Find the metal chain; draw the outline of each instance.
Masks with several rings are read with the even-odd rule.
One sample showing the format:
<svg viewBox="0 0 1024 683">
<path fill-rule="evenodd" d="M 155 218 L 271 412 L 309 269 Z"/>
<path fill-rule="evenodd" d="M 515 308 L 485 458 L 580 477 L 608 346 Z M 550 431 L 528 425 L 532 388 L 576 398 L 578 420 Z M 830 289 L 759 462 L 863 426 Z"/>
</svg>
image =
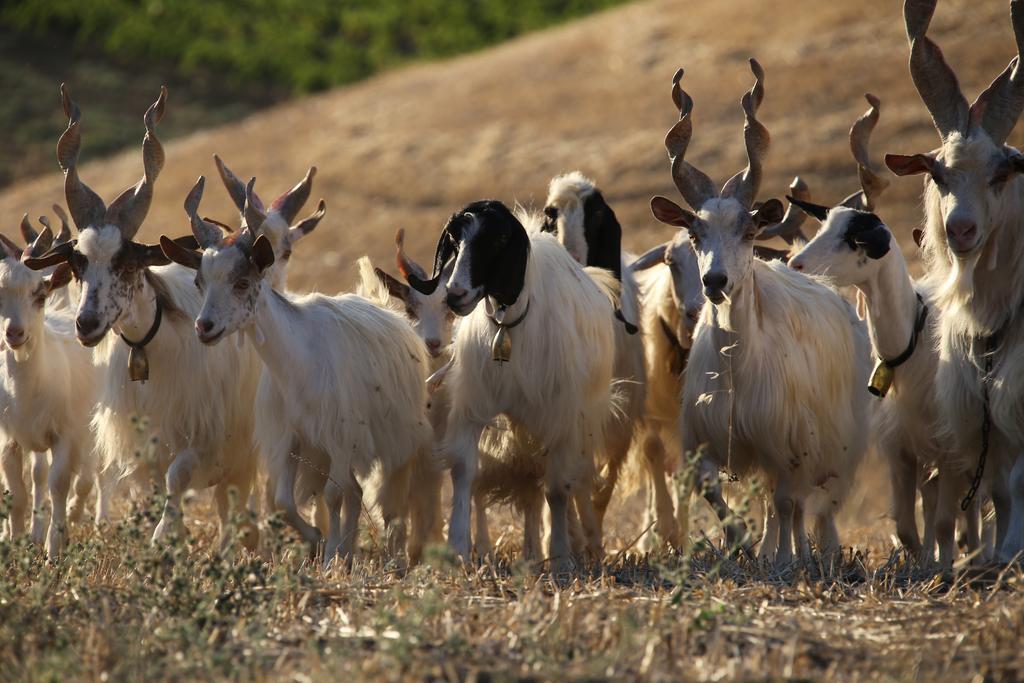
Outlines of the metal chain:
<svg viewBox="0 0 1024 683">
<path fill-rule="evenodd" d="M 984 472 L 989 446 L 991 426 L 991 421 L 989 403 L 989 386 L 991 378 L 994 350 L 994 336 L 990 336 L 987 341 L 986 348 L 985 373 L 982 379 L 983 407 L 981 430 L 981 448 L 977 467 L 969 490 L 961 503 L 961 508 L 964 512 L 969 508 L 981 484 Z"/>
</svg>

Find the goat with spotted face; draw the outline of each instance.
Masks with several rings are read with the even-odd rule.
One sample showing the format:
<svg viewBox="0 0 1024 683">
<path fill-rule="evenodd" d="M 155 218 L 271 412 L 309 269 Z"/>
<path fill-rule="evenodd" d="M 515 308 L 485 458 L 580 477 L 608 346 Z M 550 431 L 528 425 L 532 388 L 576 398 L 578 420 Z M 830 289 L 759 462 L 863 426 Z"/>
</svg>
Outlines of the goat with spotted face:
<svg viewBox="0 0 1024 683">
<path fill-rule="evenodd" d="M 0 234 L 0 318 L 4 331 L 4 348 L 0 370 L 0 428 L 9 439 L 2 455 L 3 472 L 12 500 L 9 530 L 12 537 L 24 531 L 27 496 L 22 476 L 24 451 L 38 454 L 33 470 L 36 481 L 32 536 L 34 542 L 42 543 L 45 522 L 41 514 L 44 476 L 52 508 L 46 539 L 48 557 L 57 558 L 65 542 L 69 517 L 67 508 L 71 477 L 78 473 L 77 494 L 70 518 L 79 517 L 96 475 L 93 440 L 89 427 L 100 370 L 92 361 L 92 353 L 75 341 L 72 318 L 65 306 L 52 307 L 52 297 L 71 280 L 70 266 L 61 263 L 47 276 L 26 267 L 25 261 L 40 257 L 51 248 L 55 236 L 47 225 L 41 233 L 32 230 L 26 216 L 21 225 L 26 238 L 35 238 L 24 251 L 5 236 Z M 106 499 L 101 486 L 96 521 L 102 521 L 106 513 Z M 44 454 L 48 449 L 52 461 L 48 469 Z"/>
<path fill-rule="evenodd" d="M 692 346 L 683 391 L 681 425 L 684 452 L 692 452 L 705 443 L 710 458 L 701 459 L 699 472 L 705 495 L 727 527 L 731 542 L 741 543 L 747 530 L 735 519 L 721 495 L 716 467 L 727 467 L 740 476 L 757 469 L 768 477 L 777 521 L 777 537 L 763 540 L 776 551 L 776 562 L 789 562 L 794 539 L 802 557 L 810 555 L 802 517 L 812 493 L 824 493 L 825 502 L 815 511 L 818 542 L 824 553 L 835 553 L 840 547 L 833 516 L 851 485 L 852 476 L 866 449 L 867 393 L 862 389 L 867 379 L 869 346 L 864 327 L 851 308 L 834 290 L 775 261 L 768 263 L 753 258 L 753 243 L 763 228 L 782 219 L 781 203 L 771 198 L 753 209 L 760 183 L 762 158 L 768 149 L 769 133 L 755 117 L 764 95 L 763 69 L 751 59 L 756 85 L 742 97 L 748 165 L 717 192 L 711 180 L 683 158 L 692 133 L 692 98 L 680 87 L 681 69 L 673 79 L 672 96 L 681 118 L 665 137 L 675 183 L 693 213 L 660 196 L 651 201 L 658 220 L 687 229 L 697 256 L 706 303 Z"/>
<path fill-rule="evenodd" d="M 910 45 L 910 73 L 940 135 L 941 147 L 927 154 L 886 155 L 886 163 L 896 175 L 925 174 L 925 207 L 924 258 L 929 274 L 942 284 L 937 292 L 940 309 L 939 362 L 936 384 L 941 416 L 960 450 L 982 454 L 982 415 L 987 412 L 991 421 L 987 471 L 993 482 L 992 494 L 997 513 L 997 544 L 1000 558 L 1009 559 L 1024 549 L 1024 383 L 1024 357 L 1019 350 L 1024 330 L 1024 271 L 1019 265 L 1024 256 L 1024 157 L 1005 143 L 1024 107 L 1024 0 L 1012 0 L 1009 7 L 1018 54 L 970 107 L 940 49 L 926 34 L 937 0 L 906 0 L 903 13 Z"/>
<path fill-rule="evenodd" d="M 557 570 L 570 566 L 569 506 L 574 500 L 586 537 L 587 551 L 599 560 L 601 541 L 591 496 L 594 482 L 594 455 L 603 448 L 604 426 L 609 414 L 614 343 L 612 300 L 554 238 L 539 231 L 530 234 L 506 206 L 492 199 L 470 203 L 450 218 L 439 237 L 432 279 L 425 281 L 411 274 L 408 283 L 427 295 L 436 290 L 450 261 L 455 260 L 446 283 L 446 302 L 461 319 L 453 345 L 453 363 L 445 381 L 451 402 L 443 451 L 451 465 L 453 496 L 449 543 L 462 558 L 470 558 L 471 497 L 478 466 L 481 434 L 496 416 L 505 415 L 514 429 L 528 433 L 547 453 L 544 465 L 545 493 L 551 514 L 551 530 L 548 554 Z M 506 334 L 512 350 L 505 363 L 498 340 Z"/>
<path fill-rule="evenodd" d="M 633 257 L 620 249 L 621 229 L 614 212 L 592 181 L 576 171 L 552 178 L 544 211 L 546 219 L 542 229 L 555 235 L 579 264 L 586 266 L 602 268 L 612 272 L 621 283 L 619 324 L 615 328 L 616 353 L 613 374 L 620 388 L 620 400 L 608 425 L 602 480 L 595 494 L 595 506 L 599 522 L 602 523 L 622 468 L 626 462 L 635 431 L 642 425 L 646 393 L 646 378 L 643 339 L 636 333 L 639 307 L 639 292 L 635 274 L 627 266 Z"/>
<path fill-rule="evenodd" d="M 106 207 L 101 198 L 79 179 L 77 167 L 81 142 L 79 109 L 62 87 L 63 105 L 70 122 L 58 144 L 58 159 L 65 174 L 65 195 L 79 238 L 28 264 L 42 269 L 66 261 L 82 287 L 75 323 L 77 337 L 84 346 L 97 346 L 113 328 L 125 343 L 111 339 L 98 355 L 107 369 L 100 387 L 94 423 L 99 448 L 106 464 L 120 463 L 126 470 L 139 467 L 132 454 L 144 448 L 139 439 L 153 440 L 157 470 L 164 475 L 167 497 L 163 513 L 154 533 L 154 542 L 181 528 L 181 498 L 188 488 L 214 487 L 224 544 L 229 541 L 230 490 L 236 489 L 239 501 L 247 500 L 257 464 L 253 445 L 252 405 L 258 379 L 258 360 L 251 349 L 207 351 L 195 339 L 190 318 L 200 306 L 189 271 L 169 263 L 158 245 L 145 245 L 133 241 L 149 210 L 155 181 L 164 163 L 164 151 L 154 129 L 164 113 L 166 88 L 146 113 L 143 147 L 144 177 Z M 135 417 L 150 419 L 153 434 L 140 435 Z M 128 353 L 142 348 L 149 360 L 141 367 Z M 131 381 L 148 375 L 148 381 Z"/>
<path fill-rule="evenodd" d="M 161 244 L 170 258 L 196 271 L 196 284 L 204 299 L 196 320 L 196 333 L 204 343 L 213 344 L 229 334 L 244 333 L 252 342 L 282 400 L 288 423 L 272 444 L 263 444 L 271 480 L 276 482 L 275 503 L 289 521 L 315 549 L 321 535 L 299 515 L 295 498 L 298 451 L 320 477 L 316 486 L 325 494 L 329 526 L 324 562 L 339 556 L 349 561 L 354 554 L 363 492 L 357 477 L 365 477 L 378 465 L 384 476 L 380 505 L 389 529 L 389 549 L 395 554 L 404 544 L 404 519 L 408 503 L 410 461 L 429 449 L 431 437 L 425 384 L 428 364 L 425 348 L 408 323 L 400 316 L 353 294 L 334 297 L 317 294 L 297 296 L 274 289 L 271 274 L 276 255 L 267 235 L 254 233 L 248 218 L 254 208 L 253 179 L 246 185 L 246 226 L 225 238 L 219 227 L 197 216 L 203 186 L 201 178 L 186 201 L 194 236 L 204 250 L 201 255 L 162 237 Z M 311 220 L 319 221 L 326 210 L 323 201 Z"/>
<path fill-rule="evenodd" d="M 941 481 L 949 477 L 962 478 L 962 456 L 934 429 L 939 417 L 934 378 L 938 364 L 937 284 L 934 276 L 914 281 L 894 235 L 873 210 L 887 182 L 875 173 L 867 154 L 868 137 L 877 122 L 880 103 L 874 96 L 866 95 L 871 107 L 855 124 L 850 133 L 851 148 L 857 161 L 863 190 L 830 208 L 791 198 L 792 203 L 823 223 L 816 236 L 788 262 L 794 270 L 828 277 L 836 286 L 857 288 L 865 300 L 867 326 L 875 356 L 893 371 L 892 391 L 878 407 L 874 417 L 874 439 L 881 454 L 889 462 L 897 533 L 904 546 L 924 562 L 932 561 L 937 529 L 941 566 L 951 569 L 955 547 L 953 531 L 956 503 L 944 486 L 929 483 L 928 471 L 938 464 Z M 920 487 L 924 511 L 924 542 L 917 533 L 915 488 Z M 978 542 L 977 528 L 972 528 L 968 538 L 972 551 Z M 977 508 L 968 517 L 968 526 L 977 527 Z"/>
</svg>

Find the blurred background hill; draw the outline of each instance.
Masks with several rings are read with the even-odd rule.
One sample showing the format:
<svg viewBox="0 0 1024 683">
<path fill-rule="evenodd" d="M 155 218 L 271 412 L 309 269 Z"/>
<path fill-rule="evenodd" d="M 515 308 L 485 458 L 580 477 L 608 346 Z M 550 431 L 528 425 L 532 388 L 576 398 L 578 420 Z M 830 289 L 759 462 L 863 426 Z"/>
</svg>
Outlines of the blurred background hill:
<svg viewBox="0 0 1024 683">
<path fill-rule="evenodd" d="M 142 114 L 165 80 L 171 93 L 160 135 L 169 141 L 167 161 L 142 238 L 188 231 L 181 202 L 198 175 L 216 175 L 211 156 L 218 152 L 240 176 L 255 175 L 264 198 L 292 186 L 311 164 L 320 167 L 313 195 L 327 199 L 329 217 L 303 246 L 291 272 L 294 286 L 334 291 L 352 286 L 355 258 L 364 253 L 390 264 L 395 229 L 406 227 L 412 252 L 427 262 L 445 217 L 465 202 L 486 196 L 538 206 L 552 175 L 577 168 L 593 176 L 622 220 L 626 246 L 639 251 L 670 235 L 649 216 L 648 199 L 656 193 L 674 194 L 662 139 L 677 115 L 669 99 L 670 78 L 678 66 L 686 67 L 685 86 L 695 100 L 695 133 L 687 156 L 719 183 L 744 165 L 739 97 L 752 83 L 746 59 L 756 55 L 767 71 L 767 95 L 760 116 L 773 135 L 762 196 L 781 196 L 795 173 L 804 176 L 817 200 L 832 203 L 856 188 L 856 177 L 846 138 L 850 124 L 866 107 L 862 93 L 871 91 L 882 99 L 882 117 L 871 150 L 880 163 L 883 151 L 927 152 L 938 139 L 910 80 L 900 2 L 824 3 L 817 0 L 655 0 L 632 2 L 570 22 L 563 21 L 613 3 L 608 0 L 321 2 L 273 0 L 237 5 L 222 0 L 167 2 L 13 0 L 2 5 L 3 30 L 32 49 L 4 53 L 32 67 L 2 76 L 26 80 L 6 88 L 5 105 L 24 113 L 3 123 L 10 141 L 27 129 L 43 140 L 43 165 L 32 171 L 28 160 L 5 158 L 2 172 L 38 176 L 0 190 L 0 217 L 11 232 L 24 211 L 36 216 L 64 197 L 52 149 L 65 123 L 56 88 L 65 78 L 83 109 L 83 178 L 109 200 L 141 175 Z M 931 31 L 955 67 L 969 100 L 991 81 L 1015 53 L 1005 0 L 941 0 Z M 909 232 L 919 219 L 920 178 L 895 179 L 879 210 L 910 246 Z M 209 183 L 203 205 L 205 214 L 232 222 L 235 213 L 218 182 Z M 466 50 L 472 54 L 393 68 Z M 359 82 L 313 92 L 384 70 Z"/>
</svg>

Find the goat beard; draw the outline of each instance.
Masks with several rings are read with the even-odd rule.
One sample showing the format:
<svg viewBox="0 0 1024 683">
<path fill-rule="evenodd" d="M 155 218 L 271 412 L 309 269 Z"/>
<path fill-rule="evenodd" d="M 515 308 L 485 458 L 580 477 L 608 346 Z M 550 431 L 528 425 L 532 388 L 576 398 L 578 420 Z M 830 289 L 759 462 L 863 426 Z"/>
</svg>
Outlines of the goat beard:
<svg viewBox="0 0 1024 683">
<path fill-rule="evenodd" d="M 961 308 L 970 303 L 974 295 L 974 275 L 980 260 L 982 250 L 980 249 L 963 259 L 951 255 L 951 268 L 947 279 L 939 293 L 939 297 L 945 306 L 949 306 L 953 308 Z"/>
</svg>

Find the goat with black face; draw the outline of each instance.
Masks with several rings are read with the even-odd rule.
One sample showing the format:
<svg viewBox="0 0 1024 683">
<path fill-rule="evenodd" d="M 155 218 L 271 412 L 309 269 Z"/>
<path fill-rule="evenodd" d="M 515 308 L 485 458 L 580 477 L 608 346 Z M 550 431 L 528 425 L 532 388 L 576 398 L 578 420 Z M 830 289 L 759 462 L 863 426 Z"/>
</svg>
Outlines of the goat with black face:
<svg viewBox="0 0 1024 683">
<path fill-rule="evenodd" d="M 553 237 L 540 231 L 540 219 L 533 219 L 530 232 L 502 202 L 486 200 L 471 203 L 450 218 L 439 239 L 433 277 L 426 281 L 409 272 L 407 279 L 420 293 L 431 294 L 439 285 L 446 266 L 454 259 L 446 285 L 448 306 L 463 318 L 454 341 L 453 363 L 445 380 L 451 399 L 446 437 L 442 449 L 451 465 L 454 492 L 449 542 L 464 559 L 470 556 L 470 503 L 479 460 L 479 439 L 484 429 L 497 415 L 505 415 L 515 428 L 529 433 L 545 453 L 545 493 L 551 512 L 552 526 L 548 555 L 558 570 L 571 564 L 568 528 L 569 500 L 575 500 L 591 557 L 600 559 L 600 533 L 591 497 L 594 477 L 594 455 L 603 449 L 604 424 L 610 413 L 610 391 L 614 353 L 613 302 L 616 284 L 612 275 L 604 270 L 585 271 Z"/>
</svg>

